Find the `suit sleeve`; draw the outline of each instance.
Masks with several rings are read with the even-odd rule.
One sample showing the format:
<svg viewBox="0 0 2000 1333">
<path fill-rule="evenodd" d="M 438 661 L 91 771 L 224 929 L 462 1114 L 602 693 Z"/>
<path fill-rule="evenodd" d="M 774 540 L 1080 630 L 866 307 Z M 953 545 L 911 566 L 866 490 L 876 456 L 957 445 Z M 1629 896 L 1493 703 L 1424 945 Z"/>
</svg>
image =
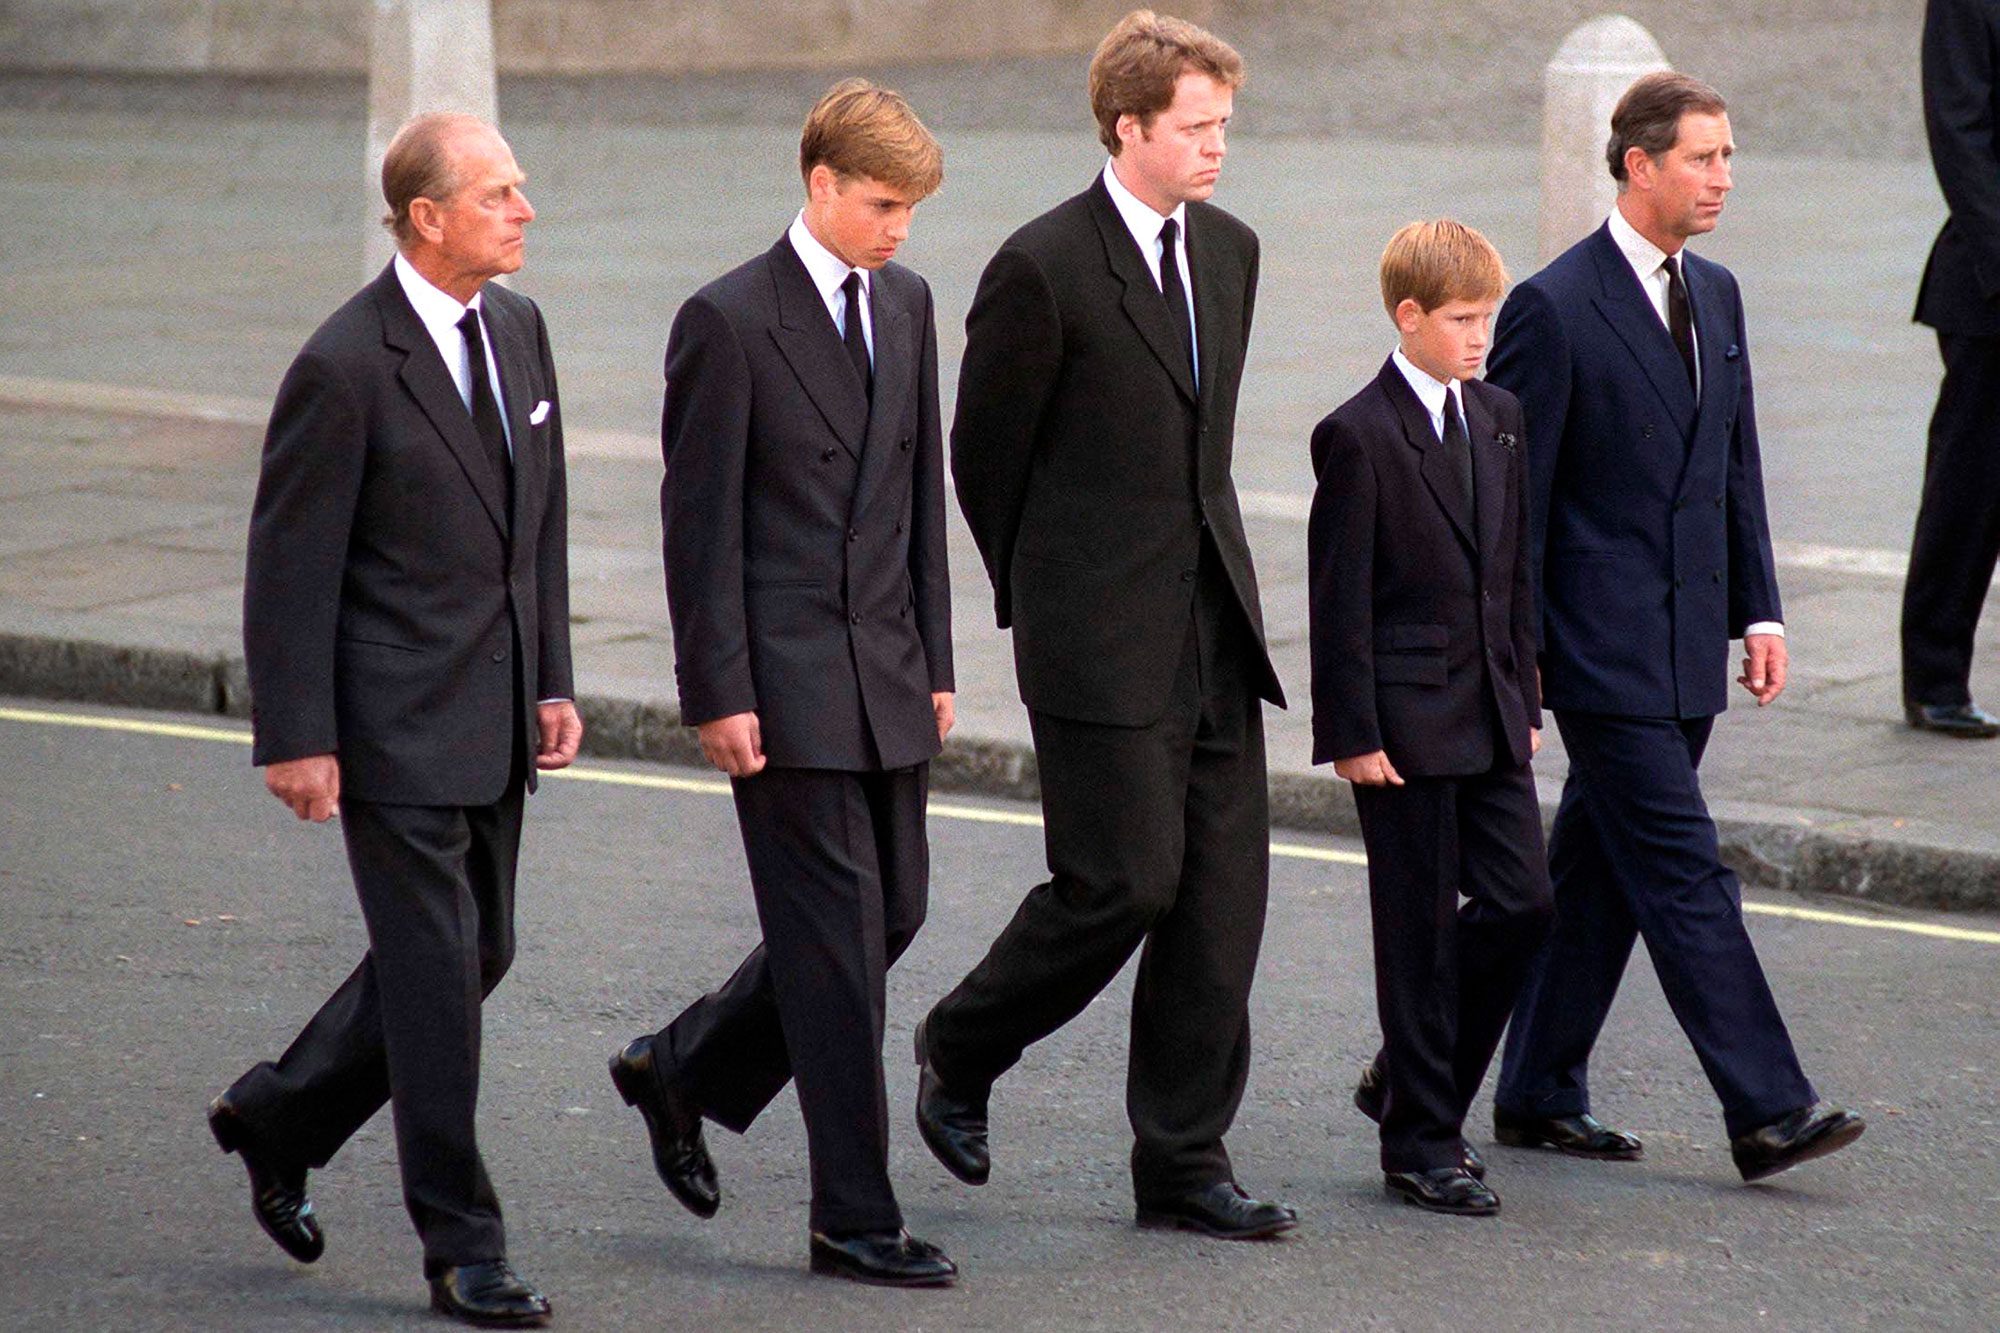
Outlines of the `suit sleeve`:
<svg viewBox="0 0 2000 1333">
<path fill-rule="evenodd" d="M 951 467 L 959 502 L 994 588 L 997 624 L 1004 629 L 1012 623 L 1010 573 L 1038 428 L 1060 373 L 1063 331 L 1053 288 L 1036 260 L 1018 247 L 1004 245 L 984 270 L 967 318 L 967 341 L 961 368 L 951 440 Z"/>
<path fill-rule="evenodd" d="M 538 307 L 535 312 L 537 347 L 550 400 L 548 477 L 537 547 L 538 663 L 537 700 L 575 699 L 570 637 L 567 526 L 566 469 L 562 421 L 556 375 L 546 324 Z"/>
<path fill-rule="evenodd" d="M 1567 336 L 1551 300 L 1539 287 L 1525 283 L 1509 294 L 1497 323 L 1486 380 L 1511 393 L 1520 401 L 1527 458 L 1529 514 L 1526 532 L 1534 606 L 1543 606 L 1544 564 L 1550 510 L 1571 395 L 1572 359 Z M 1538 611 L 1534 633 L 1538 648 L 1543 642 L 1543 623 Z"/>
<path fill-rule="evenodd" d="M 1775 571 L 1755 417 L 1751 366 L 1741 299 L 1732 276 L 1729 289 L 1735 308 L 1734 338 L 1740 353 L 1739 403 L 1731 435 L 1727 479 L 1728 637 L 1740 638 L 1748 626 L 1759 622 L 1782 622 L 1783 616 Z"/>
<path fill-rule="evenodd" d="M 1959 224 L 1976 257 L 1975 270 L 1981 294 L 1990 301 L 2000 297 L 2000 154 L 1996 153 L 1994 113 L 1994 34 L 1988 15 L 1992 6 L 1972 0 L 1931 0 L 1927 6 L 1921 46 L 1922 86 L 1926 128 L 1934 168 L 1954 222 Z"/>
<path fill-rule="evenodd" d="M 310 350 L 295 360 L 281 385 L 266 436 L 247 547 L 244 628 L 245 655 L 253 699 L 253 763 L 260 765 L 335 752 L 338 744 L 335 686 L 335 645 L 347 552 L 365 469 L 368 437 L 362 408 L 341 367 Z"/>
<path fill-rule="evenodd" d="M 950 589 L 946 527 L 944 468 L 938 388 L 937 348 L 934 302 L 926 283 L 919 362 L 917 451 L 914 461 L 910 570 L 917 630 L 925 648 L 931 692 L 940 693 L 955 690 L 950 619 Z"/>
<path fill-rule="evenodd" d="M 1518 441 L 1510 464 L 1515 474 L 1518 531 L 1523 539 L 1517 543 L 1513 584 L 1511 633 L 1517 679 L 1531 727 L 1542 725 L 1538 672 L 1535 668 L 1540 618 L 1527 536 L 1530 522 L 1529 482 L 1527 462 L 1530 455 L 1527 432 L 1517 403 L 1511 409 L 1511 430 Z"/>
<path fill-rule="evenodd" d="M 664 564 L 682 719 L 689 726 L 756 709 L 757 700 L 751 672 L 744 593 L 744 491 L 752 397 L 749 365 L 732 325 L 715 306 L 697 295 L 682 306 L 668 338 L 662 432 L 665 471 L 661 495 Z"/>
<path fill-rule="evenodd" d="M 1377 489 L 1373 466 L 1358 440 L 1338 419 L 1329 416 L 1316 428 L 1310 448 L 1318 472 L 1307 533 L 1313 748 L 1314 764 L 1367 754 L 1383 748 L 1377 714 L 1373 651 L 1373 554 L 1376 542 Z"/>
</svg>

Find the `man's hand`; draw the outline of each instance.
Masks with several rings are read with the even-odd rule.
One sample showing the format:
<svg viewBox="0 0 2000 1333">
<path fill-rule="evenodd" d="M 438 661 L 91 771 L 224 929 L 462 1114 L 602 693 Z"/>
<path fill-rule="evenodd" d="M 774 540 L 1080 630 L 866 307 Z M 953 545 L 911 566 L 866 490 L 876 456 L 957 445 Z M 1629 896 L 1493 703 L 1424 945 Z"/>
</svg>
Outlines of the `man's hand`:
<svg viewBox="0 0 2000 1333">
<path fill-rule="evenodd" d="M 1788 651 L 1784 636 L 1772 634 L 1753 634 L 1744 639 L 1745 658 L 1743 675 L 1737 681 L 1755 696 L 1760 707 L 1766 706 L 1778 697 L 1786 686 L 1788 667 Z"/>
<path fill-rule="evenodd" d="M 1531 727 L 1530 737 L 1531 745 L 1531 758 L 1539 753 L 1543 743 L 1542 729 L 1538 727 Z"/>
<path fill-rule="evenodd" d="M 535 761 L 536 768 L 546 771 L 561 769 L 573 762 L 579 750 L 584 728 L 574 703 L 568 699 L 537 704 L 537 718 L 539 741 Z"/>
<path fill-rule="evenodd" d="M 931 696 L 939 738 L 941 743 L 945 740 L 955 723 L 955 704 L 953 692 L 934 692 Z"/>
<path fill-rule="evenodd" d="M 265 768 L 265 781 L 268 790 L 303 820 L 323 822 L 337 814 L 340 790 L 340 775 L 336 755 L 330 753 L 272 763 Z"/>
<path fill-rule="evenodd" d="M 1405 785 L 1384 751 L 1379 749 L 1373 752 L 1335 761 L 1334 769 L 1337 776 L 1357 785 Z"/>
<path fill-rule="evenodd" d="M 757 714 L 753 711 L 735 714 L 700 724 L 697 729 L 702 750 L 706 758 L 719 770 L 732 777 L 747 777 L 761 772 L 767 763 L 761 748 L 760 728 Z"/>
</svg>

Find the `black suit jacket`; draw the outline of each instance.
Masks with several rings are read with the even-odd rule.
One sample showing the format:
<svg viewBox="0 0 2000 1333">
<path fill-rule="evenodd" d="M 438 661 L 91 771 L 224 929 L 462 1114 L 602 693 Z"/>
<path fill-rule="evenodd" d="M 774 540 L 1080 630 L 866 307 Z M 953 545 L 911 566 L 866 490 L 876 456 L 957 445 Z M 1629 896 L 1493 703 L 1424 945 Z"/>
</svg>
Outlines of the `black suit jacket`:
<svg viewBox="0 0 2000 1333">
<path fill-rule="evenodd" d="M 534 701 L 573 695 L 568 618 L 564 456 L 556 381 L 545 325 L 533 301 L 490 283 L 481 299 L 501 378 L 514 458 L 513 512 L 505 512 L 506 480 L 496 474 L 436 345 L 409 302 L 391 266 L 332 315 L 310 338 L 283 379 L 267 433 L 248 546 L 244 628 L 258 764 L 337 752 L 344 795 L 395 804 L 478 805 L 499 800 L 511 774 L 518 739 L 535 753 Z"/>
<path fill-rule="evenodd" d="M 872 408 L 819 293 L 788 238 L 705 287 L 683 304 L 669 336 L 662 434 L 666 470 L 661 497 L 666 577 L 683 722 L 695 724 L 746 711 L 758 712 L 764 754 L 773 765 L 849 770 L 903 767 L 928 760 L 941 749 L 930 694 L 954 689 L 933 307 L 928 285 L 912 271 L 892 263 L 873 274 L 874 387 Z"/>
<path fill-rule="evenodd" d="M 1186 208 L 1186 247 L 1193 281 L 1200 393 L 1160 291 L 1100 178 L 1088 189 L 1019 229 L 989 262 L 971 306 L 952 437 L 952 469 L 961 506 L 994 586 L 998 625 L 1012 628 L 1021 699 L 1032 709 L 1083 722 L 1144 726 L 1164 714 L 1187 634 L 1204 531 L 1211 537 L 1250 632 L 1258 693 L 1282 706 L 1280 687 L 1266 655 L 1255 575 L 1230 470 L 1237 395 L 1251 324 L 1259 258 L 1255 233 L 1227 213 L 1199 202 Z"/>
<path fill-rule="evenodd" d="M 1934 244 L 1920 285 L 1915 318 L 1947 334 L 2000 336 L 2000 141 L 1996 141 L 1996 126 L 2000 126 L 2000 81 L 1996 81 L 1996 62 L 2000 60 L 2000 0 L 1928 0 L 1922 42 L 1922 97 L 1933 165 L 1950 214 Z"/>
<path fill-rule="evenodd" d="M 1528 495 L 1521 407 L 1511 394 L 1476 380 L 1462 384 L 1462 401 L 1474 464 L 1475 503 L 1468 513 L 1450 459 L 1425 410 L 1392 358 L 1371 383 L 1320 422 L 1312 435 L 1311 454 L 1317 481 L 1308 531 L 1314 751 L 1315 764 L 1383 750 L 1403 776 L 1462 776 L 1526 764 L 1531 756 L 1529 729 L 1541 724 L 1535 669 L 1535 617 L 1527 544 Z"/>
</svg>

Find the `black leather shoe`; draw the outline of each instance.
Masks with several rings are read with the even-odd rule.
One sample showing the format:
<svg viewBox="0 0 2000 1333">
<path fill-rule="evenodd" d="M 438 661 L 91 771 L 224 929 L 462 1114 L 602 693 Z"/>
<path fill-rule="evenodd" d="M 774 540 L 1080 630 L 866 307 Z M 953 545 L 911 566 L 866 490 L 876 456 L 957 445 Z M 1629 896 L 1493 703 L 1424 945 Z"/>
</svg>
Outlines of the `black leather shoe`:
<svg viewBox="0 0 2000 1333">
<path fill-rule="evenodd" d="M 908 1287 L 942 1287 L 954 1285 L 958 1269 L 939 1247 L 900 1232 L 874 1232 L 849 1235 L 836 1235 L 815 1231 L 810 1235 L 810 1266 L 812 1272 L 879 1286 Z"/>
<path fill-rule="evenodd" d="M 471 1324 L 484 1327 L 545 1327 L 551 1319 L 551 1305 L 547 1298 L 516 1274 L 503 1258 L 467 1265 L 444 1268 L 430 1280 L 432 1310 Z"/>
<path fill-rule="evenodd" d="M 1498 1213 L 1501 1207 L 1499 1198 L 1489 1187 L 1462 1168 L 1448 1167 L 1416 1172 L 1385 1172 L 1385 1194 L 1429 1211 L 1462 1216 L 1484 1216 Z"/>
<path fill-rule="evenodd" d="M 950 1173 L 967 1184 L 982 1185 L 989 1179 L 988 1100 L 991 1088 L 981 1088 L 976 1093 L 946 1086 L 929 1061 L 925 1021 L 918 1021 L 914 1038 L 916 1062 L 920 1068 L 915 1113 L 917 1126 L 925 1144 Z"/>
<path fill-rule="evenodd" d="M 1792 1113 L 1771 1124 L 1731 1140 L 1731 1155 L 1745 1182 L 1761 1180 L 1809 1160 L 1830 1154 L 1856 1141 L 1866 1129 L 1863 1116 L 1823 1100 Z"/>
<path fill-rule="evenodd" d="M 324 1236 L 306 1191 L 306 1169 L 281 1167 L 258 1148 L 249 1129 L 225 1091 L 209 1104 L 207 1118 L 213 1137 L 224 1152 L 237 1154 L 248 1172 L 252 1195 L 253 1212 L 262 1229 L 289 1255 L 301 1263 L 313 1263 L 324 1252 Z"/>
<path fill-rule="evenodd" d="M 1911 727 L 1965 739 L 1980 739 L 2000 736 L 2000 718 L 1967 701 L 1963 704 L 1940 705 L 1906 704 L 1906 718 Z"/>
<path fill-rule="evenodd" d="M 1495 1138 L 1502 1145 L 1525 1148 L 1548 1147 L 1568 1155 L 1598 1160 L 1617 1161 L 1635 1161 L 1644 1158 L 1643 1146 L 1638 1137 L 1607 1127 L 1589 1114 L 1542 1117 L 1519 1116 L 1496 1109 L 1494 1113 Z"/>
<path fill-rule="evenodd" d="M 1221 1181 L 1177 1198 L 1139 1203 L 1135 1221 L 1140 1228 L 1191 1231 L 1221 1239 L 1250 1240 L 1273 1238 L 1297 1228 L 1297 1212 L 1284 1204 L 1262 1202 L 1249 1197 L 1233 1181 Z"/>
<path fill-rule="evenodd" d="M 1372 1061 L 1364 1068 L 1353 1097 L 1355 1106 L 1370 1120 L 1379 1125 L 1386 1111 L 1387 1093 L 1386 1074 L 1379 1063 Z M 1468 1140 L 1461 1139 L 1461 1166 L 1477 1179 L 1485 1179 L 1487 1169 L 1484 1160 Z"/>
<path fill-rule="evenodd" d="M 610 1061 L 610 1077 L 625 1102 L 639 1110 L 648 1129 L 655 1169 L 670 1191 L 690 1212 L 703 1219 L 713 1217 L 719 1209 L 720 1195 L 716 1170 L 704 1142 L 701 1113 L 664 1088 L 654 1066 L 651 1037 L 635 1038 Z"/>
</svg>

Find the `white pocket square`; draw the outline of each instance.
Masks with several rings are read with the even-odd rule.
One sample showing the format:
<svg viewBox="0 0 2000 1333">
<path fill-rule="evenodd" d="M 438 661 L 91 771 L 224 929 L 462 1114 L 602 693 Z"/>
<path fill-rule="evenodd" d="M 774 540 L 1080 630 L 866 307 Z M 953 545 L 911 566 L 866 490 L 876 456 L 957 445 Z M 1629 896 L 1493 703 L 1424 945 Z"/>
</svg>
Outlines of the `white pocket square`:
<svg viewBox="0 0 2000 1333">
<path fill-rule="evenodd" d="M 530 426 L 538 426 L 544 423 L 550 414 L 551 406 L 548 400 L 540 400 L 532 411 L 529 420 Z"/>
</svg>

